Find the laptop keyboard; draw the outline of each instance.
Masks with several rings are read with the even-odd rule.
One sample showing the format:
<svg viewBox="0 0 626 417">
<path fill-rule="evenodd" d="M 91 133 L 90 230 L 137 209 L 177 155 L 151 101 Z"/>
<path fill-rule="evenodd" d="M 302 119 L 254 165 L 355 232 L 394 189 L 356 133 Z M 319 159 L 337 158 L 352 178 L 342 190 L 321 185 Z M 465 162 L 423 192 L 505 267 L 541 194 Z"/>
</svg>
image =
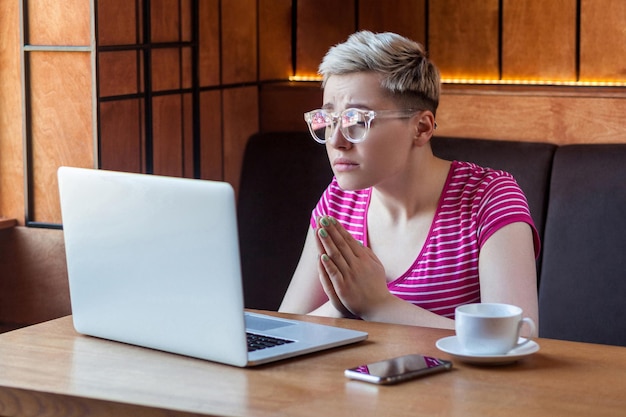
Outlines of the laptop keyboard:
<svg viewBox="0 0 626 417">
<path fill-rule="evenodd" d="M 273 337 L 260 335 L 251 333 L 247 333 L 248 352 L 250 352 L 280 345 L 288 344 L 294 342 L 291 340 L 284 339 Z"/>
</svg>

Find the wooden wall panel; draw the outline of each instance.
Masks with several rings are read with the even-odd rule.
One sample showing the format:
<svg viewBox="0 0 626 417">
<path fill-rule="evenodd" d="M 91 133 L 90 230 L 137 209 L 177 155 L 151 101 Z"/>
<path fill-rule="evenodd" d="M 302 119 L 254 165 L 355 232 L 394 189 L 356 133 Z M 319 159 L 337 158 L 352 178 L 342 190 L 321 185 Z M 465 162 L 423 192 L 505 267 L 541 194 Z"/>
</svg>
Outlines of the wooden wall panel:
<svg viewBox="0 0 626 417">
<path fill-rule="evenodd" d="M 307 76 L 316 75 L 320 62 L 330 47 L 347 39 L 356 29 L 355 8 L 355 0 L 343 0 L 339 2 L 332 0 L 298 0 L 297 19 L 296 73 L 301 76 Z"/>
<path fill-rule="evenodd" d="M 242 162 L 245 146 L 249 137 L 254 133 L 259 132 L 258 93 L 258 89 L 255 86 L 251 87 L 246 87 L 229 89 L 223 90 L 223 139 L 224 153 L 223 157 L 224 165 L 224 180 L 228 182 L 238 189 Z"/>
<path fill-rule="evenodd" d="M 580 80 L 585 81 L 617 81 L 626 82 L 626 2 L 622 0 L 581 0 L 581 24 L 580 47 Z"/>
<path fill-rule="evenodd" d="M 28 43 L 35 45 L 78 45 L 87 46 L 91 44 L 91 25 L 90 13 L 91 1 L 77 0 L 43 0 L 33 1 L 26 1 L 28 5 L 28 18 L 29 34 Z"/>
<path fill-rule="evenodd" d="M 182 104 L 183 108 L 182 113 L 182 124 L 183 146 L 182 152 L 183 154 L 183 176 L 189 178 L 194 178 L 194 162 L 193 113 L 193 98 L 191 94 L 187 93 L 182 95 Z"/>
<path fill-rule="evenodd" d="M 140 2 L 124 0 L 108 0 L 97 2 L 99 23 L 98 28 L 98 42 L 100 46 L 117 45 L 128 45 L 141 42 L 142 31 L 137 27 L 136 23 L 139 19 L 141 15 L 141 10 L 138 10 L 137 5 L 141 6 Z"/>
<path fill-rule="evenodd" d="M 204 0 L 199 2 L 199 20 L 201 23 L 199 29 L 199 83 L 201 87 L 219 85 L 221 77 L 220 52 L 219 19 L 219 8 L 220 0 Z"/>
<path fill-rule="evenodd" d="M 139 67 L 141 64 L 138 51 L 130 51 L 123 51 L 99 52 L 98 68 L 99 73 L 98 80 L 100 97 L 105 97 L 129 94 L 136 94 L 142 91 L 143 81 L 137 74 L 143 74 Z"/>
<path fill-rule="evenodd" d="M 193 40 L 193 24 L 194 12 L 192 9 L 192 0 L 181 0 L 180 3 L 180 18 L 181 22 L 180 29 L 180 40 L 184 42 L 188 42 Z"/>
<path fill-rule="evenodd" d="M 376 0 L 359 0 L 359 30 L 369 30 L 375 32 L 381 32 L 390 31 L 400 34 L 420 43 L 425 44 L 426 40 L 426 17 L 427 13 L 425 0 L 388 0 L 384 1 Z"/>
<path fill-rule="evenodd" d="M 22 104 L 20 70 L 19 3 L 15 1 L 0 1 L 0 217 L 4 216 L 18 219 L 23 223 L 24 203 L 24 180 L 23 176 L 24 168 L 24 160 L 22 138 Z"/>
<path fill-rule="evenodd" d="M 170 176 L 183 176 L 183 118 L 182 99 L 180 95 L 168 95 L 164 96 L 158 96 L 153 98 L 153 162 L 154 174 Z"/>
<path fill-rule="evenodd" d="M 201 173 L 200 177 L 204 179 L 219 180 L 223 180 L 223 150 L 222 135 L 223 131 L 222 126 L 222 93 L 219 89 L 200 93 L 200 131 Z"/>
<path fill-rule="evenodd" d="M 136 99 L 119 101 L 105 102 L 100 105 L 100 168 L 105 169 L 139 173 L 143 171 L 143 155 L 142 102 Z"/>
<path fill-rule="evenodd" d="M 188 89 L 192 88 L 193 84 L 193 66 L 192 51 L 191 47 L 183 47 L 180 52 L 180 56 L 181 64 L 180 62 L 181 70 L 181 76 L 180 87 L 184 89 Z"/>
<path fill-rule="evenodd" d="M 306 83 L 284 83 L 265 86 L 261 86 L 260 91 L 260 130 L 264 132 L 277 131 L 304 131 L 308 130 L 305 122 L 303 116 L 305 112 L 321 107 L 323 103 L 323 92 L 319 82 L 308 82 Z"/>
<path fill-rule="evenodd" d="M 292 7 L 291 9 L 292 0 L 259 0 L 259 16 L 258 20 L 259 28 L 259 80 L 284 80 L 293 75 L 292 60 L 292 51 L 291 47 L 292 39 Z"/>
<path fill-rule="evenodd" d="M 258 77 L 257 72 L 257 15 L 256 0 L 229 0 L 226 4 L 222 3 L 221 12 L 221 42 L 222 84 L 228 84 L 251 82 L 256 82 Z"/>
<path fill-rule="evenodd" d="M 40 222 L 61 223 L 56 174 L 57 168 L 62 165 L 85 167 L 94 167 L 94 151 L 92 117 L 92 94 L 91 59 L 89 53 L 77 52 L 32 52 L 30 56 L 31 69 L 32 145 L 33 195 L 33 211 L 31 220 Z"/>
<path fill-rule="evenodd" d="M 153 91 L 173 90 L 181 88 L 181 71 L 180 52 L 178 48 L 153 48 L 151 52 L 152 86 Z M 185 67 L 190 69 L 190 63 Z"/>
<path fill-rule="evenodd" d="M 529 0 L 521 2 L 517 0 L 503 0 L 503 22 L 502 35 L 503 39 L 502 54 L 502 79 L 510 79 L 576 81 L 576 18 L 577 0 L 555 0 L 548 2 L 541 0 Z"/>
<path fill-rule="evenodd" d="M 493 79 L 499 79 L 499 48 L 498 41 L 499 19 L 499 0 L 438 0 L 429 2 L 429 48 L 430 56 L 440 69 L 442 77 Z"/>
<path fill-rule="evenodd" d="M 487 93 L 477 90 L 449 89 L 442 96 L 437 116 L 439 127 L 436 135 L 445 136 L 470 137 L 500 140 L 517 140 L 555 143 L 560 145 L 582 143 L 626 143 L 624 116 L 626 112 L 626 94 L 618 92 L 613 98 L 590 94 L 584 95 L 574 90 L 564 90 L 557 88 L 551 88 L 529 94 L 520 94 L 520 90 L 514 89 Z"/>
<path fill-rule="evenodd" d="M 179 0 L 150 0 L 151 32 L 151 37 L 150 41 L 154 43 L 175 42 L 180 41 L 180 32 L 181 18 L 179 6 Z M 190 0 L 182 0 L 184 4 Z"/>
</svg>

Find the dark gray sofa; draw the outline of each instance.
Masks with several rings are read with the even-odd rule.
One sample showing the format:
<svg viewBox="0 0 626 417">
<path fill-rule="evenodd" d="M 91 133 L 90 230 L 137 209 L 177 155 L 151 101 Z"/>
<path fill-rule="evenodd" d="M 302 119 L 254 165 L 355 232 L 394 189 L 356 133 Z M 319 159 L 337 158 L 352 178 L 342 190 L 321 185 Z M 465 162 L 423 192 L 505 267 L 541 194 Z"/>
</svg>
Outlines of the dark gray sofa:
<svg viewBox="0 0 626 417">
<path fill-rule="evenodd" d="M 626 145 L 604 145 L 600 144 L 557 146 L 552 144 L 441 137 L 434 137 L 432 142 L 434 153 L 444 158 L 471 161 L 481 165 L 508 171 L 515 177 L 527 196 L 531 212 L 542 240 L 542 250 L 537 264 L 539 280 L 540 336 L 552 338 L 626 346 Z M 297 264 L 309 223 L 310 212 L 332 176 L 324 148 L 310 139 L 307 131 L 256 134 L 250 138 L 244 157 L 238 204 L 239 227 L 246 308 L 277 309 Z"/>
</svg>

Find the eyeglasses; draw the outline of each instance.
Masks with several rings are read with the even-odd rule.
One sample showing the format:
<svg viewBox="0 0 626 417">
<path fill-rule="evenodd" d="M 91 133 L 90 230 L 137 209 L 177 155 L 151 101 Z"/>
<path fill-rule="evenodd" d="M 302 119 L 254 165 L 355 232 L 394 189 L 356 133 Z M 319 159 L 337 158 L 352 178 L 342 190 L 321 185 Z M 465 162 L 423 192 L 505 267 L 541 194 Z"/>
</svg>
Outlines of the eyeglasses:
<svg viewBox="0 0 626 417">
<path fill-rule="evenodd" d="M 329 111 L 321 109 L 311 111 L 304 114 L 304 118 L 308 125 L 311 134 L 314 140 L 323 145 L 328 139 L 332 137 L 338 124 L 341 132 L 348 141 L 356 144 L 364 141 L 370 129 L 371 123 L 375 118 L 409 118 L 421 110 L 408 109 L 406 110 L 382 110 L 378 111 L 353 108 L 348 108 L 339 113 Z"/>
</svg>

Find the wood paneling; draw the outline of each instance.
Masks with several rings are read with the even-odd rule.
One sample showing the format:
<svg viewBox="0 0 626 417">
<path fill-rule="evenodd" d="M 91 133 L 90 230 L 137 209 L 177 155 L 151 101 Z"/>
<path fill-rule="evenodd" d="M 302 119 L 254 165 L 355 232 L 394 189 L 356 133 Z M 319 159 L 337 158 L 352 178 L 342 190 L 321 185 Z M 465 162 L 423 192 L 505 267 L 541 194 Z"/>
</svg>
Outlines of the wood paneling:
<svg viewBox="0 0 626 417">
<path fill-rule="evenodd" d="M 181 40 L 181 10 L 179 7 L 180 0 L 150 0 L 151 32 L 151 37 L 150 41 L 154 43 L 177 42 Z M 182 3 L 186 3 L 191 0 L 182 0 Z"/>
<path fill-rule="evenodd" d="M 32 127 L 33 212 L 31 220 L 41 222 L 60 223 L 61 219 L 58 198 L 56 175 L 57 168 L 62 165 L 85 167 L 94 167 L 94 151 L 92 117 L 92 85 L 90 53 L 76 52 L 32 52 L 30 56 Z"/>
<path fill-rule="evenodd" d="M 600 94 L 592 94 L 582 95 L 575 90 L 565 90 L 558 88 L 549 88 L 529 94 L 521 94 L 519 89 L 504 90 L 499 92 L 484 93 L 479 90 L 468 90 L 447 88 L 441 99 L 437 117 L 439 126 L 436 135 L 481 138 L 501 140 L 514 140 L 544 142 L 559 144 L 592 143 L 626 143 L 626 135 L 623 115 L 626 114 L 626 94 L 617 92 L 614 97 L 604 97 Z"/>
<path fill-rule="evenodd" d="M 199 2 L 199 20 L 201 23 L 199 29 L 199 83 L 201 87 L 219 85 L 221 77 L 220 51 L 219 14 L 219 0 L 205 0 Z"/>
<path fill-rule="evenodd" d="M 4 216 L 18 219 L 23 222 L 24 204 L 24 160 L 22 138 L 22 101 L 20 69 L 19 3 L 15 1 L 0 1 L 0 217 Z"/>
<path fill-rule="evenodd" d="M 356 27 L 354 0 L 343 0 L 339 2 L 332 0 L 298 0 L 297 19 L 296 71 L 298 75 L 308 76 L 317 74 L 318 67 L 322 59 L 330 47 L 347 39 L 349 35 L 355 31 Z"/>
<path fill-rule="evenodd" d="M 192 49 L 189 47 L 183 47 L 180 52 L 181 68 L 181 76 L 180 85 L 182 89 L 188 89 L 192 88 L 193 84 L 193 72 Z"/>
<path fill-rule="evenodd" d="M 137 10 L 137 6 L 141 6 L 141 2 L 130 1 L 126 0 L 108 0 L 97 2 L 98 12 L 98 18 L 100 22 L 105 22 L 107 23 L 98 25 L 98 44 L 102 46 L 115 45 L 129 45 L 141 42 L 142 29 L 137 27 L 136 23 L 141 15 L 141 10 Z"/>
<path fill-rule="evenodd" d="M 180 40 L 184 42 L 188 42 L 193 40 L 193 23 L 194 13 L 195 13 L 192 9 L 192 0 L 183 0 L 179 1 L 180 9 L 180 18 L 181 22 L 180 29 Z"/>
<path fill-rule="evenodd" d="M 223 180 L 223 147 L 222 136 L 223 132 L 222 125 L 222 92 L 218 90 L 214 90 L 200 93 L 200 126 L 201 178 L 206 179 L 219 180 Z"/>
<path fill-rule="evenodd" d="M 576 81 L 576 0 L 555 0 L 547 2 L 542 0 L 503 0 L 503 22 L 502 35 L 503 39 L 502 54 L 502 79 L 510 79 Z"/>
<path fill-rule="evenodd" d="M 104 97 L 128 94 L 137 94 L 142 90 L 143 82 L 141 78 L 142 72 L 139 67 L 141 62 L 139 52 L 130 50 L 131 51 L 119 51 L 103 52 L 99 53 L 99 58 L 98 63 L 99 73 L 98 80 L 100 97 Z"/>
<path fill-rule="evenodd" d="M 77 0 L 40 0 L 36 1 L 27 1 L 28 7 L 28 24 L 29 30 L 28 43 L 35 45 L 78 45 L 87 46 L 91 44 L 91 1 Z"/>
<path fill-rule="evenodd" d="M 323 93 L 319 82 L 308 82 L 306 83 L 286 83 L 263 86 L 260 89 L 260 130 L 265 132 L 274 131 L 305 131 L 308 129 L 302 115 L 306 112 L 321 107 L 323 103 Z M 289 106 L 284 104 L 289 102 Z"/>
<path fill-rule="evenodd" d="M 224 180 L 228 182 L 238 189 L 243 155 L 248 138 L 259 130 L 258 95 L 258 89 L 255 87 L 248 87 L 228 89 L 223 91 L 223 108 L 224 132 L 223 136 L 224 144 L 224 154 L 223 158 L 224 164 Z"/>
<path fill-rule="evenodd" d="M 221 50 L 222 84 L 231 84 L 257 81 L 257 15 L 256 0 L 229 0 L 226 4 L 222 2 L 221 13 Z"/>
<path fill-rule="evenodd" d="M 194 159 L 193 114 L 193 98 L 191 94 L 187 93 L 182 95 L 182 127 L 183 147 L 182 151 L 183 155 L 183 176 L 189 178 L 194 178 Z"/>
<path fill-rule="evenodd" d="M 169 95 L 153 97 L 153 166 L 155 174 L 171 176 L 183 176 L 183 118 L 182 97 L 179 95 Z"/>
<path fill-rule="evenodd" d="M 134 99 L 128 100 L 107 102 L 100 104 L 100 168 L 105 169 L 132 172 L 143 172 L 143 134 L 142 123 L 143 119 L 142 101 Z"/>
<path fill-rule="evenodd" d="M 180 50 L 177 48 L 153 48 L 151 52 L 152 88 L 155 91 L 181 89 L 181 61 Z M 185 68 L 190 69 L 190 64 L 186 64 Z M 185 77 L 190 78 L 190 74 Z"/>
<path fill-rule="evenodd" d="M 581 0 L 580 66 L 580 79 L 584 81 L 617 81 L 626 82 L 626 2 L 622 0 Z"/>
<path fill-rule="evenodd" d="M 273 79 L 284 80 L 293 74 L 292 61 L 292 51 L 291 47 L 292 39 L 292 10 L 291 8 L 292 0 L 259 0 L 259 80 L 273 80 Z"/>
<path fill-rule="evenodd" d="M 438 0 L 429 2 L 429 55 L 439 68 L 443 77 L 495 79 L 499 79 L 499 45 L 498 41 L 499 25 L 499 0 Z"/>
<path fill-rule="evenodd" d="M 388 0 L 384 1 L 376 0 L 359 0 L 359 30 L 365 29 L 375 32 L 381 32 L 390 31 L 400 34 L 420 43 L 425 44 L 426 40 L 426 17 L 427 13 L 425 0 Z"/>
</svg>

